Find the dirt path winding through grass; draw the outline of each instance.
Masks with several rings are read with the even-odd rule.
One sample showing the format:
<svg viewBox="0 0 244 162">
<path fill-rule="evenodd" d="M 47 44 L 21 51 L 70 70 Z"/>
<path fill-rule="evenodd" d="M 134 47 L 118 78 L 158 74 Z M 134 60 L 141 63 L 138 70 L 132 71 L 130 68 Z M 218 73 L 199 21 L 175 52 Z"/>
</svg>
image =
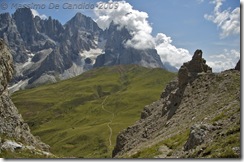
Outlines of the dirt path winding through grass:
<svg viewBox="0 0 244 162">
<path fill-rule="evenodd" d="M 104 106 L 105 101 L 107 100 L 108 96 L 106 96 L 102 103 L 102 109 L 106 112 L 110 114 L 112 114 L 112 120 L 111 118 L 110 122 L 107 123 L 107 125 L 110 131 L 109 140 L 110 146 L 112 146 L 112 141 L 111 140 L 113 132 L 112 127 L 111 129 L 110 124 L 112 124 L 114 117 L 114 113 L 110 111 L 105 109 Z"/>
</svg>

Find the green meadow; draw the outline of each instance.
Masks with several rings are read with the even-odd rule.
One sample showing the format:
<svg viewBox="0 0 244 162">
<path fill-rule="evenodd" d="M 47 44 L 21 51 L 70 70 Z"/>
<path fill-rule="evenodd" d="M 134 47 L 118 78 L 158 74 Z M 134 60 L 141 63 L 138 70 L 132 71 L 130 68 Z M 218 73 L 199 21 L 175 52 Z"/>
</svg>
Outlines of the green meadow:
<svg viewBox="0 0 244 162">
<path fill-rule="evenodd" d="M 122 130 L 131 125 L 140 118 L 141 112 L 145 106 L 159 99 L 164 87 L 177 75 L 161 69 L 149 69 L 135 65 L 119 66 L 105 67 L 91 70 L 71 79 L 52 84 L 45 85 L 31 89 L 18 91 L 11 96 L 13 101 L 25 120 L 29 125 L 33 134 L 40 137 L 42 141 L 50 145 L 52 153 L 59 157 L 68 158 L 111 158 L 112 151 L 115 144 L 118 133 Z"/>
</svg>

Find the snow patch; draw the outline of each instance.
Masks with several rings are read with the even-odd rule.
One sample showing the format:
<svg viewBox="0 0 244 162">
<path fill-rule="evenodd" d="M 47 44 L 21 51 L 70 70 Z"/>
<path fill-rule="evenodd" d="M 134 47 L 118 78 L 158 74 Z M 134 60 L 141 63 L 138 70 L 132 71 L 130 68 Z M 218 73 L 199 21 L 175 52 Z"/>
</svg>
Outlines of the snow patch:
<svg viewBox="0 0 244 162">
<path fill-rule="evenodd" d="M 17 149 L 21 149 L 22 147 L 23 146 L 13 141 L 8 140 L 4 142 L 1 148 L 5 150 L 11 150 L 12 152 Z"/>
<path fill-rule="evenodd" d="M 21 88 L 25 88 L 28 84 L 29 79 L 25 80 L 22 80 L 15 84 L 9 87 L 8 88 L 9 92 L 12 93 L 21 89 Z"/>
<path fill-rule="evenodd" d="M 83 51 L 79 53 L 81 57 L 85 59 L 86 58 L 90 58 L 92 60 L 92 64 L 94 64 L 97 57 L 99 55 L 103 53 L 103 49 L 99 48 L 95 48 L 97 49 L 91 49 L 88 51 Z"/>
</svg>

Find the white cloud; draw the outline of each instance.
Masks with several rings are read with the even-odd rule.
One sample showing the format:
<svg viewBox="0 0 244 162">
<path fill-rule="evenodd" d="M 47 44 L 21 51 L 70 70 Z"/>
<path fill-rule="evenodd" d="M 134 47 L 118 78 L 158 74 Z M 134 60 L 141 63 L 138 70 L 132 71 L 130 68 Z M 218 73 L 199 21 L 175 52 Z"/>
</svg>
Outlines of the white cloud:
<svg viewBox="0 0 244 162">
<path fill-rule="evenodd" d="M 127 41 L 124 46 L 133 47 L 139 49 L 155 48 L 160 56 L 163 63 L 164 62 L 169 62 L 173 66 L 178 68 L 185 62 L 191 60 L 191 56 L 188 50 L 182 48 L 178 48 L 171 44 L 172 42 L 171 38 L 162 33 L 157 34 L 155 38 L 151 35 L 152 28 L 148 21 L 147 22 L 148 15 L 147 13 L 133 9 L 133 7 L 128 3 L 124 1 L 113 1 L 115 2 L 110 1 L 110 3 L 117 3 L 119 4 L 117 9 L 100 9 L 96 8 L 95 13 L 97 17 L 96 21 L 101 29 L 107 29 L 112 21 L 116 24 L 120 26 L 120 28 L 124 27 L 127 28 L 132 35 L 132 39 Z"/>
<path fill-rule="evenodd" d="M 161 58 L 162 61 L 164 62 L 168 62 L 173 66 L 174 66 L 179 69 L 181 65 L 185 62 L 190 61 L 192 57 L 189 52 L 188 50 L 182 48 L 178 48 L 171 44 L 172 42 L 171 38 L 166 36 L 166 35 L 162 33 L 158 33 L 155 39 L 156 47 L 156 49 Z"/>
<path fill-rule="evenodd" d="M 222 72 L 220 71 L 231 69 L 235 67 L 236 65 L 236 64 L 240 58 L 240 52 L 234 49 L 230 50 L 225 49 L 222 54 L 211 55 L 207 60 L 207 64 L 212 68 L 214 72 Z"/>
<path fill-rule="evenodd" d="M 32 13 L 34 17 L 37 16 L 38 16 L 42 19 L 48 19 L 48 17 L 44 14 L 39 14 L 38 11 L 37 11 L 33 9 L 31 9 Z"/>
<path fill-rule="evenodd" d="M 221 11 L 221 6 L 223 5 L 223 1 L 225 0 L 215 0 L 211 3 L 215 4 L 215 8 L 214 9 L 213 14 L 209 15 L 210 14 L 205 14 L 204 17 L 207 20 L 211 21 L 217 25 L 221 30 L 220 37 L 223 38 L 227 37 L 231 35 L 239 34 L 240 32 L 240 8 L 238 7 L 231 11 L 231 10 L 229 7 L 227 10 Z"/>
<path fill-rule="evenodd" d="M 145 12 L 139 11 L 132 8 L 134 7 L 130 5 L 130 4 L 124 1 L 118 1 L 114 2 L 110 1 L 110 3 L 117 3 L 119 8 L 115 9 L 103 9 L 95 8 L 95 13 L 98 18 L 96 20 L 100 28 L 104 29 L 108 28 L 112 20 L 115 24 L 120 26 L 120 28 L 124 27 L 128 29 L 128 30 L 131 34 L 133 36 L 132 39 L 125 42 L 125 46 L 132 47 L 139 49 L 155 48 L 153 38 L 151 34 L 152 30 L 152 28 L 148 22 L 147 20 L 148 16 L 149 15 Z M 99 2 L 97 3 L 101 3 L 103 2 Z"/>
</svg>

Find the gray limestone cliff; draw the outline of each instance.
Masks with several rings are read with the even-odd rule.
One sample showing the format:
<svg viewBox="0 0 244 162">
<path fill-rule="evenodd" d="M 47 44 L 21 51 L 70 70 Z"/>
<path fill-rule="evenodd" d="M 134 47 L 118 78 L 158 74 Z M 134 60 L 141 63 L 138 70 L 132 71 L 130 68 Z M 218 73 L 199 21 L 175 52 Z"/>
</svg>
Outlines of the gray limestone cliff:
<svg viewBox="0 0 244 162">
<path fill-rule="evenodd" d="M 12 57 L 6 44 L 0 38 L 0 117 L 0 155 L 4 157 L 5 156 L 4 152 L 9 151 L 14 153 L 15 149 L 22 150 L 26 149 L 30 151 L 39 152 L 40 154 L 44 154 L 48 155 L 49 146 L 45 144 L 31 134 L 29 127 L 24 121 L 22 117 L 18 112 L 18 110 L 13 103 L 9 95 L 8 91 L 7 86 L 14 74 L 13 61 Z"/>
</svg>

